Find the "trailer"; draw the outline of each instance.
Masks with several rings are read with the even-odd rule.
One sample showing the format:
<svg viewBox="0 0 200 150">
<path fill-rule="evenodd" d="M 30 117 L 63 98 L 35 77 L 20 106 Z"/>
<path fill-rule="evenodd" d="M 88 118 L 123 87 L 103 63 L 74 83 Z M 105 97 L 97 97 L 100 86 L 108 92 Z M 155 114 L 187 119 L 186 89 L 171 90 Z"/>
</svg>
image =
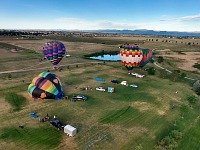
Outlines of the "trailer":
<svg viewBox="0 0 200 150">
<path fill-rule="evenodd" d="M 77 132 L 77 129 L 70 125 L 66 125 L 64 128 L 64 133 L 65 133 L 70 136 L 75 136 Z"/>
</svg>

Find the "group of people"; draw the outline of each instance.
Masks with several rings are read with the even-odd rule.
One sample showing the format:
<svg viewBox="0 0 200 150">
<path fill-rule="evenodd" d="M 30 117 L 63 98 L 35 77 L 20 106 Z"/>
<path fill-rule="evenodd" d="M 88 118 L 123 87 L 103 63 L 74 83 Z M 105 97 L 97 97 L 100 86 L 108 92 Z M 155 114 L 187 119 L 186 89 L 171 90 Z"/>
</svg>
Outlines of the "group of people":
<svg viewBox="0 0 200 150">
<path fill-rule="evenodd" d="M 39 118 L 40 123 L 41 122 L 45 122 L 50 120 L 51 119 L 51 115 L 50 117 L 48 113 L 46 116 L 41 119 Z M 54 115 L 53 118 L 56 119 L 56 115 Z"/>
</svg>

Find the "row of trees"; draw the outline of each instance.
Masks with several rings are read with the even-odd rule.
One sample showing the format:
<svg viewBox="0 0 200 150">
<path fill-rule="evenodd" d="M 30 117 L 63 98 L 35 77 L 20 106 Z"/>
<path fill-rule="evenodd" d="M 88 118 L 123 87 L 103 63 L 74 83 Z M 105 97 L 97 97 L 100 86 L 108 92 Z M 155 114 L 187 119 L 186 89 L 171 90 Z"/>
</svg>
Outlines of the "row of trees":
<svg viewBox="0 0 200 150">
<path fill-rule="evenodd" d="M 193 45 L 199 45 L 198 41 L 197 43 L 193 42 L 184 42 L 183 41 L 179 42 L 182 44 Z M 160 42 L 171 43 L 180 43 L 178 42 L 179 41 L 170 40 L 163 40 Z M 148 41 L 154 41 L 159 42 L 159 40 L 157 39 L 148 39 Z"/>
</svg>

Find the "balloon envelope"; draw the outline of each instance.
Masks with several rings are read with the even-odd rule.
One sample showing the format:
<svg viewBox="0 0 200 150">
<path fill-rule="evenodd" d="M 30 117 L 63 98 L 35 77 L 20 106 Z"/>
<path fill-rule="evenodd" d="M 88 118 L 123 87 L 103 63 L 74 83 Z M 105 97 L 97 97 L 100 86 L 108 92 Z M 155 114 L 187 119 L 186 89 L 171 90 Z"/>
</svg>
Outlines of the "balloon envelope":
<svg viewBox="0 0 200 150">
<path fill-rule="evenodd" d="M 146 49 L 141 49 L 143 53 L 143 58 L 140 65 L 138 66 L 142 67 L 146 66 L 145 65 L 151 61 L 152 57 L 152 50 Z"/>
<path fill-rule="evenodd" d="M 62 59 L 66 51 L 66 49 L 63 43 L 56 41 L 50 41 L 46 43 L 44 44 L 46 45 L 44 45 L 42 50 L 45 56 L 48 60 L 50 60 L 53 65 L 57 65 Z"/>
<path fill-rule="evenodd" d="M 63 97 L 63 92 L 61 83 L 59 79 L 56 75 L 49 72 L 43 72 L 38 75 L 38 76 L 33 79 L 31 84 L 29 85 L 28 90 L 29 95 L 33 98 L 51 99 L 62 99 Z"/>
<path fill-rule="evenodd" d="M 143 53 L 142 50 L 138 49 L 140 48 L 136 46 L 124 46 L 120 51 L 120 59 L 122 63 L 127 69 L 129 71 L 133 69 L 134 67 L 138 67 L 141 62 L 143 57 Z"/>
</svg>

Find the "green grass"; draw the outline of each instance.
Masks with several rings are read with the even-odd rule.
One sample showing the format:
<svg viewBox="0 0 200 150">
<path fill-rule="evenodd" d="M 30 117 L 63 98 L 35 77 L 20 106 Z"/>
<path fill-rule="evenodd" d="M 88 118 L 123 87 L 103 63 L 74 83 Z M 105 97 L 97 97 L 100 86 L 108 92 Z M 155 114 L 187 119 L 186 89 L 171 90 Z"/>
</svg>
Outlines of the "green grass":
<svg viewBox="0 0 200 150">
<path fill-rule="evenodd" d="M 53 128 L 44 127 L 36 128 L 24 127 L 24 129 L 14 127 L 12 128 L 4 128 L 1 132 L 0 138 L 6 141 L 18 142 L 18 144 L 20 144 L 27 145 L 25 146 L 29 149 L 52 149 L 58 146 L 62 138 L 61 139 L 62 135 L 61 132 L 52 127 Z"/>
<path fill-rule="evenodd" d="M 100 120 L 101 123 L 105 123 L 118 124 L 122 125 L 125 127 L 131 127 L 140 125 L 140 126 L 149 128 L 149 129 L 157 127 L 161 125 L 160 123 L 164 123 L 165 122 L 164 118 L 157 115 L 152 111 L 141 112 L 137 109 L 130 106 L 123 108 L 119 110 L 114 110 L 106 114 Z M 156 121 L 159 124 L 155 124 Z"/>
<path fill-rule="evenodd" d="M 112 141 L 113 143 L 113 138 L 111 132 L 110 134 L 109 128 L 101 126 L 96 126 L 92 125 L 94 126 L 83 126 L 84 130 L 81 132 L 80 133 L 75 139 L 78 143 L 79 145 L 79 149 L 100 149 L 98 150 L 105 149 Z M 93 134 L 94 133 L 96 134 Z"/>
<path fill-rule="evenodd" d="M 74 36 L 66 37 L 57 36 L 55 37 L 56 36 L 53 36 L 49 37 L 44 37 L 47 38 L 57 40 L 61 40 L 69 42 L 78 42 L 93 43 L 101 44 L 112 45 L 121 45 L 127 42 L 130 43 L 134 43 L 132 44 L 139 43 L 137 44 L 143 43 L 144 40 L 128 40 L 128 42 L 126 38 L 126 40 L 108 39 L 97 38 L 89 37 L 72 37 Z M 118 49 L 118 46 L 117 47 Z"/>
<path fill-rule="evenodd" d="M 10 149 L 14 148 L 18 149 L 21 147 L 25 149 L 59 149 L 59 147 L 68 148 L 65 142 L 68 140 L 78 149 L 111 149 L 126 149 L 124 150 L 135 149 L 138 145 L 145 149 L 154 149 L 155 144 L 169 134 L 171 130 L 176 129 L 180 130 L 183 134 L 183 138 L 179 143 L 179 149 L 189 149 L 189 145 L 193 149 L 199 149 L 199 145 L 198 141 L 199 135 L 199 122 L 195 121 L 200 113 L 198 103 L 190 106 L 187 100 L 187 97 L 194 94 L 190 85 L 185 80 L 174 82 L 168 79 L 163 79 L 158 77 L 159 69 L 156 67 L 156 75 L 150 76 L 144 71 L 134 67 L 133 72 L 138 72 L 147 76 L 141 79 L 128 75 L 125 67 L 121 68 L 121 63 L 106 62 L 105 65 L 97 65 L 93 66 L 87 65 L 83 65 L 75 66 L 64 69 L 60 72 L 52 71 L 59 76 L 63 86 L 64 92 L 70 98 L 76 94 L 82 94 L 87 96 L 88 100 L 85 102 L 80 101 L 73 103 L 68 100 L 59 101 L 51 100 L 30 100 L 28 105 L 23 105 L 16 101 L 22 98 L 15 98 L 21 95 L 15 93 L 26 93 L 28 85 L 34 77 L 38 75 L 40 71 L 32 71 L 25 73 L 12 73 L 12 79 L 8 81 L 8 75 L 2 75 L 0 87 L 0 103 L 4 104 L 5 95 L 10 95 L 7 93 L 14 93 L 15 95 L 14 102 L 12 96 L 10 99 L 13 103 L 13 110 L 17 106 L 20 111 L 14 112 L 5 110 L 1 111 L 0 118 L 1 125 L 0 126 L 0 143 L 13 143 L 13 145 L 8 145 Z M 110 49 L 114 51 L 114 45 L 125 43 L 126 39 L 120 40 L 116 39 L 110 40 L 98 38 L 82 38 L 68 37 L 64 39 L 60 36 L 57 40 L 76 42 L 85 42 L 84 44 L 76 43 L 68 43 L 71 50 L 78 49 L 70 52 L 71 56 L 65 63 L 71 64 L 78 61 L 89 62 L 89 60 L 82 60 L 83 53 L 86 54 L 92 53 L 92 49 L 97 50 L 94 44 L 88 44 L 86 42 L 97 43 L 101 44 L 99 49 L 106 49 Z M 29 117 L 30 112 L 36 112 L 41 118 L 47 114 L 54 115 L 65 124 L 70 124 L 78 129 L 78 134 L 73 138 L 68 139 L 65 134 L 56 130 L 54 127 L 50 128 L 48 123 L 39 124 L 37 118 L 36 120 Z M 9 70 L 13 69 L 9 62 L 22 64 L 24 59 L 37 58 L 41 54 L 36 54 L 31 51 L 24 51 L 18 53 L 19 58 L 14 57 L 2 58 L 5 63 L 5 67 Z M 177 49 L 177 53 L 187 52 L 188 50 L 184 49 L 185 45 L 176 45 L 171 43 L 153 42 L 145 42 L 143 46 L 150 48 L 160 48 Z M 111 83 L 112 78 L 120 81 L 127 80 L 129 84 L 136 83 L 140 87 L 134 88 Z M 115 87 L 115 93 L 101 92 L 95 90 L 97 86 L 110 87 Z M 175 70 L 174 65 L 177 62 L 172 60 L 163 61 L 163 66 L 167 66 L 170 70 Z M 89 86 L 94 90 L 90 91 L 82 91 L 78 88 L 86 86 Z M 105 79 L 104 83 L 94 81 L 95 76 Z M 9 50 L 13 46 L 4 44 L 2 48 Z M 22 125 L 27 123 L 24 129 L 18 128 L 19 121 Z M 87 45 L 93 46 L 87 51 Z M 29 66 L 33 62 L 26 61 Z M 27 83 L 21 83 L 23 78 Z M 149 63 L 146 67 L 154 65 Z M 197 79 L 199 74 L 194 74 Z M 84 48 L 84 52 L 78 50 Z M 178 95 L 174 92 L 178 90 Z M 161 110 L 165 114 L 160 114 Z M 7 145 L 3 145 L 5 149 Z"/>
<path fill-rule="evenodd" d="M 187 150 L 190 149 L 195 150 L 200 149 L 200 139 L 199 141 L 200 133 L 200 128 L 199 123 L 200 125 L 200 120 L 199 120 L 193 125 L 195 126 L 193 126 L 184 134 L 180 144 L 178 148 L 179 149 Z"/>
<path fill-rule="evenodd" d="M 44 55 L 41 53 L 35 52 L 34 50 L 28 49 L 14 45 L 2 42 L 0 42 L 0 48 L 2 48 L 6 50 L 10 50 L 16 48 L 20 50 L 22 50 L 22 52 L 20 52 L 16 53 L 20 55 L 16 57 L 12 57 L 4 58 L 5 57 L 0 58 L 1 63 L 2 62 L 17 61 L 34 59 L 38 59 L 42 57 Z"/>
<path fill-rule="evenodd" d="M 18 111 L 22 109 L 22 108 L 26 103 L 26 98 L 24 96 L 14 93 L 7 93 L 5 96 L 5 100 L 11 105 L 14 111 Z"/>
</svg>

